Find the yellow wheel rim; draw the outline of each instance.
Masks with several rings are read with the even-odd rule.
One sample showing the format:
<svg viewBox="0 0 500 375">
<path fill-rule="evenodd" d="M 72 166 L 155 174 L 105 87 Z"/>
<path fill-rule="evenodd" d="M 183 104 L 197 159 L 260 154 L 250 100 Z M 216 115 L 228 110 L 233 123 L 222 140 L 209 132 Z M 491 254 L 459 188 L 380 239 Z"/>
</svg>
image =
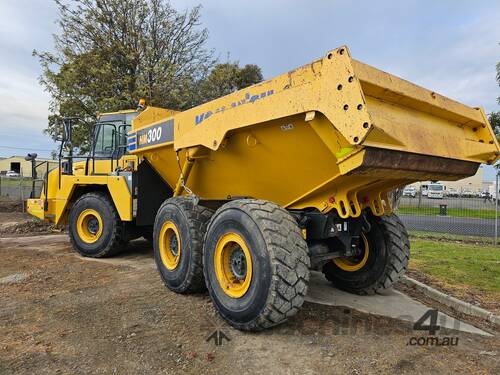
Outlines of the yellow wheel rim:
<svg viewBox="0 0 500 375">
<path fill-rule="evenodd" d="M 250 287 L 252 276 L 252 260 L 250 252 L 243 238 L 237 233 L 230 232 L 223 235 L 219 240 L 216 246 L 214 257 L 214 262 L 217 279 L 222 290 L 229 296 L 233 298 L 239 298 L 243 297 Z"/>
<path fill-rule="evenodd" d="M 172 270 L 176 269 L 179 263 L 181 255 L 181 242 L 177 227 L 172 221 L 168 221 L 163 224 L 160 232 L 159 239 L 159 246 L 160 256 L 162 261 L 164 265 L 168 270 Z"/>
<path fill-rule="evenodd" d="M 103 230 L 103 221 L 101 216 L 96 210 L 92 209 L 84 209 L 78 217 L 76 229 L 78 235 L 81 240 L 89 244 L 94 243 L 101 237 Z"/>
<path fill-rule="evenodd" d="M 361 257 L 337 258 L 333 260 L 336 265 L 341 269 L 348 272 L 354 272 L 360 270 L 366 263 L 368 259 L 369 255 L 369 245 L 366 236 L 362 233 L 361 238 L 362 236 L 364 246 L 363 249 L 363 253 Z"/>
</svg>

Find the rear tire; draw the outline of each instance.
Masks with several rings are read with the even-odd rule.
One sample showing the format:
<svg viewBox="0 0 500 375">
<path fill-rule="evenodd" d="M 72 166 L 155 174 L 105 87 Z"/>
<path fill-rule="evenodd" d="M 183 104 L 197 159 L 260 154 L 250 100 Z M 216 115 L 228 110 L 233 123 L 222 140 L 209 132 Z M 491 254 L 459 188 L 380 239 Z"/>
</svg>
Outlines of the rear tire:
<svg viewBox="0 0 500 375">
<path fill-rule="evenodd" d="M 410 254 L 410 246 L 407 232 L 403 224 L 397 215 L 379 217 L 373 215 L 368 217 L 372 229 L 365 234 L 369 247 L 369 253 L 360 269 L 354 271 L 355 267 L 343 266 L 339 266 L 340 262 L 331 261 L 324 265 L 323 272 L 326 278 L 337 288 L 352 293 L 362 295 L 369 295 L 381 292 L 392 287 L 407 271 Z"/>
<path fill-rule="evenodd" d="M 73 246 L 82 256 L 98 258 L 111 256 L 115 255 L 125 248 L 126 244 L 123 225 L 113 204 L 106 194 L 98 192 L 92 192 L 83 195 L 74 203 L 70 211 L 69 218 L 69 234 L 70 240 Z"/>
<path fill-rule="evenodd" d="M 222 206 L 213 216 L 208 227 L 204 243 L 204 273 L 208 291 L 216 308 L 224 319 L 237 329 L 252 331 L 261 330 L 284 322 L 290 317 L 296 314 L 304 301 L 309 281 L 309 267 L 310 263 L 307 245 L 296 222 L 286 210 L 270 202 L 251 199 L 243 199 L 230 202 Z"/>
<path fill-rule="evenodd" d="M 154 256 L 156 265 L 164 284 L 171 290 L 177 293 L 190 293 L 201 292 L 205 290 L 205 285 L 203 277 L 202 262 L 203 237 L 205 233 L 207 224 L 212 214 L 211 210 L 194 203 L 193 199 L 186 197 L 174 197 L 166 200 L 159 209 L 155 219 L 153 238 Z"/>
</svg>

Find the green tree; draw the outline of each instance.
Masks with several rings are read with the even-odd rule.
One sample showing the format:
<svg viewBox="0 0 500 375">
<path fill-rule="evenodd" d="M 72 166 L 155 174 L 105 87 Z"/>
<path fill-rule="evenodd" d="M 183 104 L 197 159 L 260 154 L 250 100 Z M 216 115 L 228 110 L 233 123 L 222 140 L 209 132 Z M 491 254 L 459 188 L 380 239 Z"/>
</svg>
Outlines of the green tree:
<svg viewBox="0 0 500 375">
<path fill-rule="evenodd" d="M 492 112 L 488 115 L 488 119 L 498 139 L 500 140 L 500 112 Z"/>
<path fill-rule="evenodd" d="M 248 64 L 240 69 L 240 73 L 238 79 L 238 89 L 240 89 L 253 85 L 262 81 L 263 77 L 261 69 L 256 65 L 252 64 Z"/>
<path fill-rule="evenodd" d="M 488 115 L 488 119 L 496 135 L 498 140 L 500 141 L 500 111 L 496 111 L 498 112 L 492 112 Z M 496 79 L 498 83 L 498 84 L 500 88 L 500 62 L 498 62 L 496 66 Z M 500 105 L 500 95 L 497 99 L 497 100 Z"/>
<path fill-rule="evenodd" d="M 217 64 L 203 82 L 201 86 L 200 93 L 202 97 L 200 101 L 205 102 L 220 97 L 262 81 L 263 78 L 261 70 L 258 66 L 249 64 L 241 68 L 237 62 L 232 63 L 227 63 Z"/>
<path fill-rule="evenodd" d="M 216 63 L 214 52 L 206 47 L 208 31 L 200 26 L 200 6 L 181 12 L 177 11 L 165 0 L 77 0 L 71 1 L 55 0 L 59 12 L 58 21 L 60 32 L 54 36 L 54 52 L 33 52 L 42 66 L 40 82 L 51 96 L 49 121 L 46 132 L 54 138 L 60 132 L 59 121 L 61 117 L 75 116 L 81 118 L 73 131 L 73 143 L 83 152 L 88 151 L 90 127 L 95 121 L 97 111 L 104 112 L 136 107 L 139 98 L 146 98 L 148 104 L 182 110 L 198 104 L 201 98 L 197 89 Z"/>
</svg>

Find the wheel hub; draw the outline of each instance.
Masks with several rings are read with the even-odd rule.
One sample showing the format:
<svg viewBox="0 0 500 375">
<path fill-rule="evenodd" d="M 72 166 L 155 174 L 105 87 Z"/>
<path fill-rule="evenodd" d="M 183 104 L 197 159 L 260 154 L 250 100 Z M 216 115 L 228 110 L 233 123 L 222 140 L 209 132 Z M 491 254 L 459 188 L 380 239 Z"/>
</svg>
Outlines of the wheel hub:
<svg viewBox="0 0 500 375">
<path fill-rule="evenodd" d="M 175 257 L 177 257 L 178 253 L 178 244 L 177 235 L 176 237 L 175 235 L 170 238 L 170 242 L 169 246 L 170 250 Z"/>
<path fill-rule="evenodd" d="M 177 268 L 179 264 L 181 256 L 182 250 L 182 242 L 177 228 L 175 224 L 171 221 L 167 221 L 162 224 L 159 236 L 159 251 L 162 262 L 166 269 L 171 271 Z"/>
<path fill-rule="evenodd" d="M 90 244 L 94 243 L 100 239 L 104 229 L 102 216 L 100 214 L 97 210 L 91 208 L 87 208 L 80 212 L 77 219 L 76 224 L 76 232 L 79 238 L 84 242 Z"/>
<path fill-rule="evenodd" d="M 225 294 L 232 298 L 241 298 L 246 294 L 250 287 L 252 279 L 253 268 L 251 254 L 249 249 L 244 239 L 240 234 L 233 232 L 229 232 L 222 235 L 217 242 L 214 255 L 214 259 L 215 273 L 220 287 Z"/>
<path fill-rule="evenodd" d="M 247 268 L 245 255 L 243 251 L 239 245 L 233 251 L 230 256 L 230 262 L 231 270 L 237 280 L 243 280 L 245 277 Z"/>
<path fill-rule="evenodd" d="M 92 216 L 88 221 L 87 226 L 88 231 L 93 235 L 95 235 L 98 233 L 99 229 L 99 224 L 98 219 Z"/>
<path fill-rule="evenodd" d="M 353 253 L 350 257 L 338 258 L 333 259 L 333 262 L 342 270 L 348 272 L 354 272 L 358 271 L 364 267 L 368 260 L 370 249 L 368 239 L 364 233 L 361 235 L 362 243 L 361 247 L 357 246 L 352 249 Z"/>
</svg>

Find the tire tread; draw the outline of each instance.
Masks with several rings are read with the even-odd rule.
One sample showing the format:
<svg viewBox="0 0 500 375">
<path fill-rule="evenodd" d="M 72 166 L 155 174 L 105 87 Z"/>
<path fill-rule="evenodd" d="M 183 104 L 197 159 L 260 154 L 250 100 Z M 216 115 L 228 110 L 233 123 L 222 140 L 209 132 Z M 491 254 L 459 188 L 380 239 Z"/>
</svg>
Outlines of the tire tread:
<svg viewBox="0 0 500 375">
<path fill-rule="evenodd" d="M 108 206 L 113 216 L 114 223 L 110 241 L 107 244 L 102 250 L 95 254 L 89 254 L 80 250 L 78 246 L 71 230 L 69 232 L 70 241 L 74 249 L 83 256 L 95 258 L 102 258 L 114 256 L 121 252 L 125 246 L 127 241 L 125 239 L 124 231 L 121 220 L 117 212 L 113 203 L 105 193 L 99 192 L 90 192 L 80 196 L 74 203 L 73 207 L 75 206 L 83 200 L 93 198 L 101 201 L 103 204 Z"/>
<path fill-rule="evenodd" d="M 163 283 L 170 289 L 181 294 L 199 293 L 206 290 L 203 272 L 203 255 L 202 251 L 204 235 L 209 221 L 213 213 L 213 211 L 203 206 L 196 204 L 192 197 L 177 197 L 169 198 L 160 206 L 159 211 L 166 205 L 173 204 L 182 210 L 187 219 L 188 230 L 193 249 L 192 260 L 192 267 L 188 268 L 188 273 L 184 282 L 179 288 L 172 289 L 160 273 Z"/>
<path fill-rule="evenodd" d="M 242 199 L 228 202 L 216 212 L 213 217 L 224 210 L 231 209 L 238 209 L 249 215 L 255 222 L 263 235 L 269 254 L 272 272 L 271 285 L 265 306 L 259 315 L 249 322 L 243 323 L 234 322 L 228 317 L 222 316 L 237 329 L 251 331 L 259 331 L 282 323 L 292 316 L 296 314 L 303 303 L 308 290 L 310 262 L 307 245 L 295 220 L 286 210 L 271 202 L 262 200 L 250 199 Z M 211 288 L 208 288 L 210 295 L 214 298 Z M 205 267 L 205 272 L 210 272 L 210 267 Z"/>
<path fill-rule="evenodd" d="M 352 293 L 363 295 L 368 295 L 379 294 L 385 290 L 390 288 L 407 272 L 410 255 L 410 245 L 407 231 L 403 223 L 397 215 L 393 214 L 386 216 L 382 216 L 378 218 L 382 228 L 388 249 L 388 260 L 382 274 L 375 283 L 367 287 L 361 288 L 350 288 L 347 286 L 342 286 L 342 289 L 347 290 Z M 334 276 L 328 272 L 324 272 L 326 278 L 331 282 L 335 284 Z"/>
</svg>

